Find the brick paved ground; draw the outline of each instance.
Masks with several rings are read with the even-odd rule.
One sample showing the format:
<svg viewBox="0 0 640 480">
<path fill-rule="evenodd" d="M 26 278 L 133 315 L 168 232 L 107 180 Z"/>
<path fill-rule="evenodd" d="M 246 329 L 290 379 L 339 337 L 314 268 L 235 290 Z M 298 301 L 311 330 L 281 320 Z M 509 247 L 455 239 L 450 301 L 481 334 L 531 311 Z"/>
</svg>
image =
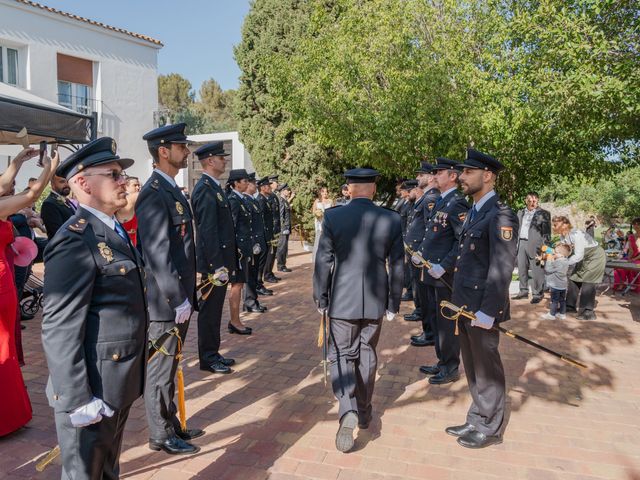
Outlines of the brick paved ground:
<svg viewBox="0 0 640 480">
<path fill-rule="evenodd" d="M 270 311 L 243 317 L 255 332 L 250 338 L 223 334 L 223 354 L 239 361 L 232 376 L 215 376 L 199 371 L 196 352 L 196 325 L 194 321 L 187 340 L 185 367 L 189 425 L 206 429 L 206 435 L 194 442 L 203 448 L 198 455 L 177 458 L 148 450 L 144 408 L 139 400 L 132 410 L 125 435 L 122 459 L 122 477 L 128 479 L 177 480 L 190 478 L 232 480 L 317 478 L 347 480 L 370 479 L 461 479 L 498 478 L 542 480 L 563 479 L 640 479 L 640 377 L 637 372 L 640 331 L 640 301 L 600 296 L 597 321 L 583 323 L 572 318 L 560 323 L 538 320 L 545 307 L 521 301 L 513 303 L 514 320 L 508 323 L 512 329 L 587 362 L 591 368 L 583 372 L 503 336 L 501 349 L 508 377 L 508 425 L 504 444 L 480 451 L 465 450 L 443 431 L 446 426 L 463 422 L 469 401 L 465 379 L 446 386 L 429 386 L 417 366 L 435 361 L 433 349 L 408 347 L 408 338 L 418 327 L 399 318 L 384 324 L 379 349 L 379 374 L 374 397 L 374 422 L 368 431 L 359 431 L 355 452 L 343 455 L 334 449 L 337 409 L 329 388 L 322 385 L 316 336 L 319 322 L 310 295 L 310 257 L 292 245 L 291 265 L 295 272 L 281 275 L 285 279 L 274 287 L 277 296 L 264 300 Z M 56 444 L 52 413 L 43 394 L 47 372 L 41 349 L 38 318 L 28 322 L 23 332 L 27 363 L 23 370 L 33 405 L 35 416 L 27 428 L 0 440 L 0 478 L 55 479 L 61 475 L 58 463 L 39 474 L 34 469 L 35 460 Z"/>
</svg>

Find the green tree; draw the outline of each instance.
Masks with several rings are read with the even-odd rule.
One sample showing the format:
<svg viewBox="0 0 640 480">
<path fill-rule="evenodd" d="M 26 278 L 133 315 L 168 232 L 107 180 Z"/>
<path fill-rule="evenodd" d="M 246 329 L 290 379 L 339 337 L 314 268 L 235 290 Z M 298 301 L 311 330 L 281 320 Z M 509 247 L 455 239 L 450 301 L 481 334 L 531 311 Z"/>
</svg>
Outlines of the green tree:
<svg viewBox="0 0 640 480">
<path fill-rule="evenodd" d="M 184 109 L 190 106 L 194 100 L 194 95 L 191 84 L 187 79 L 176 73 L 158 76 L 158 100 L 161 105 L 172 112 L 176 112 Z"/>
<path fill-rule="evenodd" d="M 233 111 L 233 106 L 235 99 L 237 93 L 233 90 L 223 91 L 219 84 L 214 79 L 210 79 L 203 82 L 200 88 L 199 95 L 199 100 L 195 104 L 195 108 L 198 114 L 202 116 L 204 133 L 223 131 L 237 130 L 237 120 Z"/>
</svg>

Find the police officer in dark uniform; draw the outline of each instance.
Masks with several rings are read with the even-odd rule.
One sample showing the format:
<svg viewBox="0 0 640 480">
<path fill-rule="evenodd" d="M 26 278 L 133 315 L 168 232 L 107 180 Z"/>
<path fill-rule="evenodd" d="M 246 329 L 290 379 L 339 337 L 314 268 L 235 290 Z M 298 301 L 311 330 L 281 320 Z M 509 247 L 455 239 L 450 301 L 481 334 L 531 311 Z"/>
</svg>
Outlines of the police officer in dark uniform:
<svg viewBox="0 0 640 480">
<path fill-rule="evenodd" d="M 422 160 L 420 168 L 416 170 L 418 185 L 424 192 L 421 198 L 415 202 L 412 222 L 409 226 L 405 241 L 411 250 L 416 252 L 423 242 L 426 225 L 426 221 L 440 194 L 436 187 L 434 182 L 432 164 Z M 431 327 L 432 321 L 436 314 L 433 308 L 433 302 L 428 302 L 426 284 L 422 283 L 420 266 L 413 265 L 413 290 L 416 296 L 417 310 L 412 316 L 405 316 L 406 320 L 412 321 L 421 320 L 423 333 L 411 337 L 411 346 L 430 346 L 435 344 L 435 336 Z"/>
<path fill-rule="evenodd" d="M 268 201 L 273 221 L 273 227 L 274 237 L 272 243 L 274 244 L 268 249 L 266 263 L 264 273 L 264 281 L 271 283 L 276 283 L 281 279 L 273 273 L 274 266 L 276 259 L 276 253 L 281 231 L 280 214 L 280 208 L 279 199 L 275 192 L 276 192 L 279 186 L 278 182 L 279 176 L 277 175 L 270 175 L 268 178 L 270 185 L 271 192 L 268 196 Z"/>
<path fill-rule="evenodd" d="M 397 212 L 376 206 L 372 201 L 376 191 L 376 179 L 379 175 L 376 170 L 363 168 L 346 171 L 345 176 L 350 184 L 352 198 L 348 205 L 326 209 L 315 261 L 313 282 L 314 298 L 321 313 L 326 312 L 330 318 L 329 355 L 333 391 L 339 402 L 340 425 L 336 438 L 336 448 L 344 453 L 353 447 L 353 431 L 357 425 L 367 429 L 372 417 L 371 402 L 376 374 L 377 361 L 375 349 L 379 339 L 382 318 L 392 319 L 399 309 L 402 286 L 404 252 L 402 242 L 401 220 Z"/>
<path fill-rule="evenodd" d="M 422 372 L 432 376 L 428 379 L 430 384 L 443 384 L 453 382 L 459 379 L 458 371 L 460 351 L 458 338 L 454 333 L 454 323 L 442 316 L 439 306 L 442 300 L 450 301 L 453 275 L 458 249 L 458 243 L 463 222 L 470 207 L 463 194 L 457 191 L 459 170 L 455 169 L 459 162 L 440 157 L 433 167 L 435 182 L 441 194 L 427 220 L 424 238 L 419 250 L 423 258 L 430 262 L 431 269 L 422 268 L 422 280 L 426 284 L 428 302 L 434 302 L 430 310 L 435 310 L 436 314 L 431 319 L 436 342 L 435 347 L 438 363 L 421 367 Z"/>
<path fill-rule="evenodd" d="M 269 201 L 269 197 L 271 190 L 268 177 L 264 177 L 257 181 L 258 191 L 257 199 L 259 204 L 260 211 L 262 215 L 265 235 L 266 248 L 260 255 L 259 260 L 257 292 L 260 295 L 270 296 L 274 294 L 273 290 L 266 288 L 264 281 L 265 269 L 269 253 L 272 249 L 274 236 L 274 225 L 273 214 L 270 207 Z"/>
<path fill-rule="evenodd" d="M 203 172 L 192 193 L 192 203 L 197 232 L 196 250 L 197 254 L 197 268 L 204 282 L 210 278 L 211 284 L 203 288 L 198 317 L 198 345 L 200 369 L 214 373 L 231 373 L 230 367 L 236 362 L 232 359 L 223 357 L 219 352 L 221 318 L 229 279 L 238 269 L 234 226 L 228 199 L 221 185 L 220 179 L 226 169 L 228 153 L 224 151 L 223 141 L 203 145 L 194 152 L 200 161 Z"/>
<path fill-rule="evenodd" d="M 179 358 L 175 356 L 186 338 L 190 317 L 196 305 L 196 257 L 191 207 L 174 179 L 180 169 L 187 167 L 187 160 L 190 152 L 186 145 L 185 124 L 181 123 L 154 129 L 143 136 L 156 167 L 140 192 L 135 208 L 139 226 L 138 233 L 148 274 L 149 339 L 155 343 L 167 332 L 177 326 L 178 334 L 170 336 L 147 366 L 148 379 L 144 395 L 150 434 L 149 447 L 154 450 L 162 450 L 170 454 L 187 454 L 196 452 L 200 449 L 186 441 L 205 434 L 201 429 L 181 429 L 174 400 L 176 374 Z"/>
<path fill-rule="evenodd" d="M 259 201 L 253 196 L 257 193 L 256 176 L 254 171 L 249 176 L 249 181 L 247 189 L 244 193 L 246 202 L 252 218 L 251 227 L 253 255 L 248 263 L 247 280 L 245 284 L 244 299 L 244 307 L 245 311 L 256 311 L 261 313 L 267 310 L 263 307 L 258 300 L 258 282 L 260 258 L 266 250 L 267 246 L 265 238 L 264 220 L 261 211 Z"/>
<path fill-rule="evenodd" d="M 248 186 L 249 176 L 245 169 L 235 169 L 230 171 L 227 183 L 227 192 L 233 220 L 240 268 L 231 279 L 231 293 L 229 301 L 231 319 L 228 325 L 229 332 L 244 335 L 252 334 L 252 329 L 244 326 L 240 320 L 240 306 L 243 287 L 248 278 L 249 265 L 253 258 L 254 245 L 252 234 L 252 216 L 244 194 Z"/>
<path fill-rule="evenodd" d="M 401 200 L 395 208 L 401 216 L 403 237 L 405 239 L 410 222 L 412 218 L 412 212 L 416 201 L 412 199 L 410 193 L 418 184 L 417 180 L 406 180 L 400 185 Z M 411 263 L 407 257 L 405 262 L 404 273 L 404 282 L 405 292 L 402 297 L 402 301 L 411 301 L 414 297 L 413 291 L 412 268 Z"/>
<path fill-rule="evenodd" d="M 50 241 L 58 230 L 76 211 L 76 206 L 69 200 L 70 189 L 66 178 L 55 175 L 50 181 L 51 192 L 41 205 L 41 217 L 46 229 L 47 237 Z"/>
<path fill-rule="evenodd" d="M 280 236 L 277 248 L 276 255 L 278 271 L 287 273 L 292 271 L 286 265 L 288 254 L 288 242 L 292 227 L 291 222 L 291 209 L 290 202 L 292 198 L 292 193 L 290 187 L 286 183 L 281 185 L 278 190 L 280 194 L 279 201 L 280 229 Z"/>
<path fill-rule="evenodd" d="M 68 179 L 81 207 L 58 231 L 45 250 L 44 309 L 42 340 L 50 374 L 47 390 L 49 401 L 55 412 L 55 422 L 61 454 L 63 479 L 119 479 L 119 458 L 124 428 L 132 403 L 143 394 L 147 345 L 146 341 L 148 318 L 145 290 L 145 272 L 142 258 L 130 242 L 124 229 L 115 218 L 115 212 L 126 205 L 126 176 L 121 172 L 133 164 L 133 160 L 119 158 L 113 138 L 105 137 L 90 142 L 65 160 L 57 169 L 56 175 Z"/>
<path fill-rule="evenodd" d="M 477 317 L 471 322 L 459 321 L 459 338 L 462 356 L 472 401 L 465 424 L 447 428 L 446 433 L 457 436 L 459 445 L 470 448 L 482 448 L 502 441 L 505 400 L 505 375 L 498 348 L 499 342 L 499 332 L 492 328 L 494 324 L 510 319 L 509 296 L 509 287 L 516 259 L 518 224 L 517 216 L 508 206 L 500 202 L 494 190 L 497 175 L 504 167 L 497 159 L 473 149 L 468 149 L 466 161 L 458 167 L 462 169 L 460 183 L 464 194 L 472 196 L 474 202 L 462 227 L 453 285 L 452 304 L 464 306 Z"/>
</svg>

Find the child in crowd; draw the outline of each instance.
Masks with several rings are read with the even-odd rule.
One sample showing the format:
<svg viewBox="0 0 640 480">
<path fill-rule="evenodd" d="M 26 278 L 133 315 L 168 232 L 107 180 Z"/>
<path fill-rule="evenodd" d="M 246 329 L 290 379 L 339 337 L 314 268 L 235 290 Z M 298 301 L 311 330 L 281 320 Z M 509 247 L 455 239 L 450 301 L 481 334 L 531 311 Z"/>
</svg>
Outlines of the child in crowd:
<svg viewBox="0 0 640 480">
<path fill-rule="evenodd" d="M 571 254 L 571 246 L 561 243 L 555 247 L 553 257 L 548 259 L 545 264 L 545 281 L 550 290 L 551 295 L 550 306 L 550 311 L 541 318 L 550 320 L 557 319 L 562 320 L 566 319 L 566 297 L 568 281 L 568 274 L 569 264 L 567 259 Z"/>
</svg>

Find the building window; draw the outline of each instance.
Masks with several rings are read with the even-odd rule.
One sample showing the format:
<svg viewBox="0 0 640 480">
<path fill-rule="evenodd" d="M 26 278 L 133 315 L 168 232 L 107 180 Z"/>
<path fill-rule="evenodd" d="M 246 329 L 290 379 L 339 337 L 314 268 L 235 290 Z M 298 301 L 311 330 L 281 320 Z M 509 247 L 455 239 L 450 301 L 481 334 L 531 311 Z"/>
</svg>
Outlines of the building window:
<svg viewBox="0 0 640 480">
<path fill-rule="evenodd" d="M 91 114 L 93 111 L 91 93 L 91 87 L 86 85 L 63 81 L 58 81 L 58 103 L 63 106 L 83 114 Z"/>
<path fill-rule="evenodd" d="M 13 85 L 18 85 L 18 50 L 11 48 L 0 46 L 0 82 L 1 82 Z"/>
</svg>

